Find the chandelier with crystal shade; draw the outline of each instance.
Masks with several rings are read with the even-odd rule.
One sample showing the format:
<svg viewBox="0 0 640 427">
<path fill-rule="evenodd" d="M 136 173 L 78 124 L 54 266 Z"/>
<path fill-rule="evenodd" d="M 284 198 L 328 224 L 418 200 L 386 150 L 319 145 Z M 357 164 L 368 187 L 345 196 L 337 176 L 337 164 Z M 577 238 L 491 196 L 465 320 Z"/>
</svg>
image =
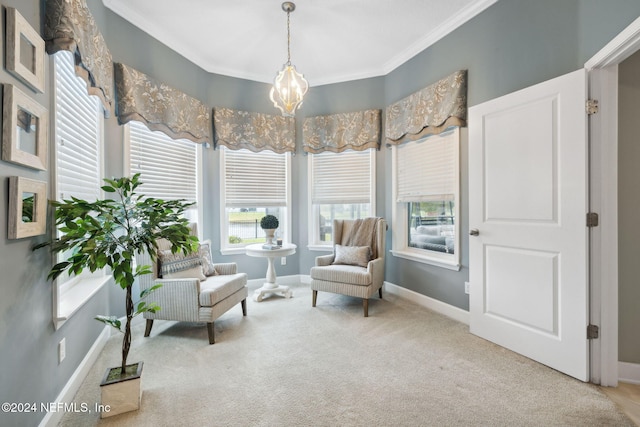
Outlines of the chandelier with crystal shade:
<svg viewBox="0 0 640 427">
<path fill-rule="evenodd" d="M 282 70 L 275 76 L 274 84 L 270 92 L 270 98 L 273 103 L 281 112 L 283 116 L 293 117 L 296 111 L 302 104 L 303 98 L 309 87 L 308 83 L 302 74 L 297 72 L 295 66 L 291 64 L 290 43 L 290 13 L 295 10 L 295 4 L 292 2 L 284 2 L 281 7 L 287 14 L 287 61 L 283 66 Z"/>
</svg>

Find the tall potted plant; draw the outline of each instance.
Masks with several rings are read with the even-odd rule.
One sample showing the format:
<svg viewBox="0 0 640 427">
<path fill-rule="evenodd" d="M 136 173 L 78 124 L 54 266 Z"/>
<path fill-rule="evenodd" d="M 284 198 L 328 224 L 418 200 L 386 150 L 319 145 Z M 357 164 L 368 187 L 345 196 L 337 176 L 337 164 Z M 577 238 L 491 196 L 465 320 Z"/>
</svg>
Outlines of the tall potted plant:
<svg viewBox="0 0 640 427">
<path fill-rule="evenodd" d="M 126 292 L 125 302 L 126 320 L 123 331 L 121 322 L 117 317 L 100 315 L 96 319 L 123 332 L 121 367 L 109 369 L 104 382 L 126 381 L 131 373 L 139 376 L 142 363 L 126 365 L 131 343 L 131 322 L 134 317 L 145 312 L 155 312 L 160 309 L 157 304 L 144 302 L 145 297 L 160 285 L 154 287 L 141 293 L 139 302 L 134 305 L 132 289 L 136 277 L 151 273 L 151 265 L 135 265 L 135 255 L 147 252 L 153 261 L 157 257 L 158 239 L 165 239 L 171 243 L 171 249 L 174 253 L 180 251 L 187 253 L 197 250 L 198 240 L 196 236 L 191 235 L 188 221 L 183 215 L 184 210 L 193 204 L 180 200 L 166 201 L 137 194 L 136 189 L 140 186 L 139 173 L 130 178 L 104 179 L 106 184 L 102 188 L 106 193 L 113 194 L 113 198 L 90 202 L 73 197 L 67 200 L 51 202 L 55 210 L 55 223 L 62 235 L 53 240 L 39 244 L 34 249 L 49 247 L 53 253 L 66 253 L 66 260 L 53 265 L 47 277 L 54 280 L 65 272 L 76 276 L 86 268 L 93 272 L 106 267 L 110 268 L 115 282 Z"/>
</svg>

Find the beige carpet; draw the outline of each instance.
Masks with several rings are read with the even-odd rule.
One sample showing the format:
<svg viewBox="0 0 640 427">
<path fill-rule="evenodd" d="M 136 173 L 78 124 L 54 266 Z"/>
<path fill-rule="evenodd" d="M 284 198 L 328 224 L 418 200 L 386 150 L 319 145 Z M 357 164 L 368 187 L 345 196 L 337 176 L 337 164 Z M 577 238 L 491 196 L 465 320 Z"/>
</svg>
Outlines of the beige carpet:
<svg viewBox="0 0 640 427">
<path fill-rule="evenodd" d="M 143 338 L 143 323 L 136 326 L 130 361 L 144 360 L 142 406 L 140 410 L 101 420 L 96 413 L 66 414 L 60 425 L 69 426 L 459 426 L 634 426 L 597 387 L 580 382 L 516 354 L 469 334 L 467 326 L 389 294 L 371 299 L 368 318 L 363 318 L 361 300 L 320 292 L 317 307 L 311 308 L 311 292 L 306 286 L 295 287 L 292 300 L 274 296 L 260 303 L 248 300 L 248 316 L 243 318 L 238 305 L 215 322 L 216 345 L 208 345 L 206 329 L 203 324 L 156 321 L 151 337 Z M 119 365 L 120 336 L 112 337 L 76 396 L 76 402 L 93 406 L 99 399 L 99 383 L 106 367 Z"/>
</svg>

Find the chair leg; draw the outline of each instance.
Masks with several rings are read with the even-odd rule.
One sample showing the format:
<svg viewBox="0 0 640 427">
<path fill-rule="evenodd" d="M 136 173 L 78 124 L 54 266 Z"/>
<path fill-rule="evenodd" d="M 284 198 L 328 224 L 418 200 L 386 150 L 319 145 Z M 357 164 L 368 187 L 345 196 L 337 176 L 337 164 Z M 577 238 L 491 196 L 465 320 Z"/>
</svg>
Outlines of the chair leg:
<svg viewBox="0 0 640 427">
<path fill-rule="evenodd" d="M 312 307 L 316 307 L 317 297 L 318 290 L 313 290 L 312 297 Z"/>
<path fill-rule="evenodd" d="M 382 298 L 382 288 L 383 287 L 379 288 L 379 296 L 381 300 Z"/>
<path fill-rule="evenodd" d="M 208 335 L 209 339 L 209 344 L 212 345 L 215 343 L 214 330 L 214 322 L 207 322 Z"/>
<path fill-rule="evenodd" d="M 246 299 L 245 299 L 241 301 L 241 304 L 243 316 L 246 316 L 247 314 Z"/>
<path fill-rule="evenodd" d="M 153 324 L 154 319 L 147 319 L 146 321 L 146 325 L 145 330 L 144 337 L 149 337 Z"/>
<path fill-rule="evenodd" d="M 364 317 L 368 317 L 368 299 L 364 298 L 366 299 L 363 299 L 363 305 L 364 313 Z"/>
</svg>

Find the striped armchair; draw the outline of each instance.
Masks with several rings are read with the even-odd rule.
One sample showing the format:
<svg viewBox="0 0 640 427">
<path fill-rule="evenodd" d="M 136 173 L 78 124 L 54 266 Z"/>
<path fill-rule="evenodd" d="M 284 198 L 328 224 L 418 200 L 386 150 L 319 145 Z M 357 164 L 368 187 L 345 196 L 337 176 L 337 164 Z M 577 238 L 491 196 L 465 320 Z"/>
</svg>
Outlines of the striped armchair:
<svg viewBox="0 0 640 427">
<path fill-rule="evenodd" d="M 316 264 L 311 269 L 312 306 L 316 307 L 318 291 L 329 292 L 362 298 L 363 302 L 364 317 L 368 317 L 368 300 L 377 290 L 382 299 L 382 286 L 384 279 L 384 261 L 386 232 L 387 226 L 385 220 L 381 218 L 367 218 L 356 220 L 333 220 L 333 232 L 334 254 L 316 257 Z"/>
<path fill-rule="evenodd" d="M 154 291 L 147 297 L 149 301 L 157 303 L 161 309 L 155 313 L 146 312 L 142 315 L 146 320 L 145 338 L 149 336 L 155 319 L 191 322 L 205 322 L 208 330 L 209 344 L 215 344 L 214 329 L 214 321 L 236 304 L 241 303 L 243 316 L 246 316 L 246 300 L 248 293 L 246 273 L 238 273 L 236 263 L 227 263 L 209 264 L 203 261 L 203 265 L 207 264 L 210 273 L 205 275 L 206 271 L 201 272 L 200 277 L 178 277 L 174 278 L 158 277 L 163 270 L 160 262 L 152 263 L 148 254 L 137 256 L 138 265 L 152 265 L 153 274 L 140 276 L 140 291 L 147 289 L 157 284 L 163 284 L 160 288 Z M 210 259 L 210 247 L 206 242 L 202 242 L 199 253 L 206 255 L 207 251 Z M 159 242 L 159 252 L 171 248 L 163 242 Z"/>
</svg>

